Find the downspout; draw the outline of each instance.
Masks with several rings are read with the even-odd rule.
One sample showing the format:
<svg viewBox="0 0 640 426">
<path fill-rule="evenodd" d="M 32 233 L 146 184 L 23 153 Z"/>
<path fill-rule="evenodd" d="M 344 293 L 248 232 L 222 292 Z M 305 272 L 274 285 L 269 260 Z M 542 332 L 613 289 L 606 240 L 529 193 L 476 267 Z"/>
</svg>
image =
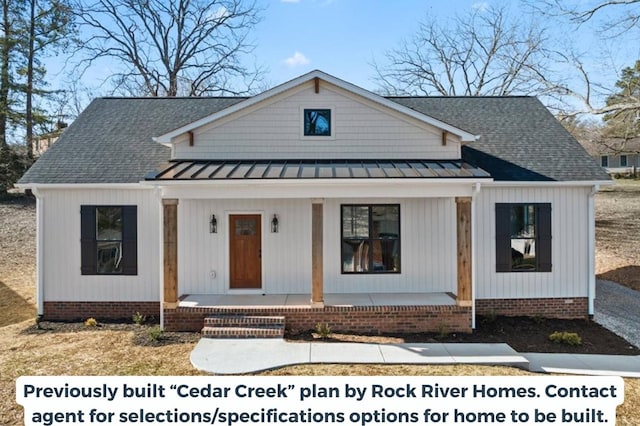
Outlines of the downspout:
<svg viewBox="0 0 640 426">
<path fill-rule="evenodd" d="M 32 192 L 36 198 L 36 270 L 36 290 L 37 312 L 38 320 L 41 320 L 44 314 L 44 273 L 43 269 L 44 265 L 44 234 L 43 230 L 44 214 L 44 199 L 41 192 L 36 188 L 32 188 Z"/>
<path fill-rule="evenodd" d="M 596 290 L 595 267 L 595 195 L 599 190 L 599 185 L 595 184 L 592 188 L 588 195 L 588 313 L 591 318 L 595 312 L 594 300 L 595 301 Z"/>
<path fill-rule="evenodd" d="M 472 329 L 476 329 L 476 307 L 475 302 L 476 284 L 476 273 L 477 263 L 476 259 L 477 253 L 476 234 L 477 236 L 476 225 L 476 198 L 481 189 L 481 185 L 478 181 L 474 186 L 472 194 L 471 211 L 471 222 L 472 234 L 471 243 L 472 247 L 471 250 L 472 254 L 471 287 L 472 309 Z"/>
<path fill-rule="evenodd" d="M 164 213 L 162 201 L 162 191 L 160 187 L 156 187 L 155 192 L 158 208 L 158 224 L 159 248 L 158 255 L 159 261 L 158 265 L 159 271 L 159 288 L 160 328 L 164 331 L 164 238 L 163 215 Z"/>
</svg>

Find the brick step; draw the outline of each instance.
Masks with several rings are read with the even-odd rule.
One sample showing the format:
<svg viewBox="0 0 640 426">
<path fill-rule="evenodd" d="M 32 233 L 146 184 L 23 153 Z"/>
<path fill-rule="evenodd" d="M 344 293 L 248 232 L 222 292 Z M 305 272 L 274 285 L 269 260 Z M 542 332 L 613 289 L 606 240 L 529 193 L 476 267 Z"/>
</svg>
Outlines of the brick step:
<svg viewBox="0 0 640 426">
<path fill-rule="evenodd" d="M 221 326 L 211 327 L 206 326 L 201 330 L 202 337 L 209 338 L 284 338 L 284 325 L 266 325 L 268 326 L 254 327 L 219 327 Z"/>
<path fill-rule="evenodd" d="M 260 316 L 238 315 L 214 315 L 205 317 L 204 326 L 201 332 L 203 337 L 212 338 L 283 338 L 285 329 L 285 317 L 281 316 Z"/>
<path fill-rule="evenodd" d="M 204 327 L 210 326 L 209 327 L 219 326 L 223 327 L 242 326 L 247 327 L 267 325 L 285 325 L 285 316 L 261 316 L 239 315 L 213 315 L 204 318 Z"/>
</svg>

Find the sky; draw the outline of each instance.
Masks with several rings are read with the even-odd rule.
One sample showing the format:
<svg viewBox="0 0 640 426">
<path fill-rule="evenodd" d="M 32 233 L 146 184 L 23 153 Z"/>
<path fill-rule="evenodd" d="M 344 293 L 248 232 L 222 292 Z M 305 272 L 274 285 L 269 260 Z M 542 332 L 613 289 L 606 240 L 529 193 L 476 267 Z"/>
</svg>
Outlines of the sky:
<svg viewBox="0 0 640 426">
<path fill-rule="evenodd" d="M 433 14 L 444 17 L 488 6 L 486 2 L 458 0 L 274 0 L 266 2 L 260 2 L 267 5 L 263 14 L 264 18 L 252 34 L 257 44 L 254 54 L 259 64 L 264 64 L 268 69 L 267 79 L 274 84 L 282 83 L 314 69 L 318 69 L 369 90 L 375 89 L 373 60 L 382 60 L 385 52 L 399 46 L 403 39 L 408 39 L 418 30 L 420 21 Z"/>
</svg>

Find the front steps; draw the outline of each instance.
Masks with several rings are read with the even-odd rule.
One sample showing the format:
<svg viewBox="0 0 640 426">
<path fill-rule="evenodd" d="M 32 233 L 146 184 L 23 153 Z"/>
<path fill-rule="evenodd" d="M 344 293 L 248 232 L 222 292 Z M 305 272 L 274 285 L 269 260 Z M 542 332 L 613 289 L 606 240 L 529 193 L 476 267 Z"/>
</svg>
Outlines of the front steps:
<svg viewBox="0 0 640 426">
<path fill-rule="evenodd" d="M 201 331 L 202 337 L 211 338 L 283 338 L 285 329 L 285 316 L 259 316 L 237 315 L 214 315 L 205 317 L 204 322 L 204 326 Z"/>
</svg>

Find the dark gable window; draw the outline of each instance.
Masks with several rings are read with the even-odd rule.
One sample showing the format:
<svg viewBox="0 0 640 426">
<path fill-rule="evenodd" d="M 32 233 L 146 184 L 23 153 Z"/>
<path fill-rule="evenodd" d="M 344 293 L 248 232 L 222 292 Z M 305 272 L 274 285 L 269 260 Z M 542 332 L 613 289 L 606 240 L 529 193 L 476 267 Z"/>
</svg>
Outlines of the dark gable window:
<svg viewBox="0 0 640 426">
<path fill-rule="evenodd" d="M 342 239 L 341 257 L 342 261 L 342 273 L 400 273 L 400 205 L 341 205 Z"/>
<path fill-rule="evenodd" d="M 544 272 L 551 272 L 551 203 L 496 203 L 496 272 L 517 272 L 521 271 Z"/>
<path fill-rule="evenodd" d="M 304 109 L 304 136 L 331 136 L 331 109 Z"/>
<path fill-rule="evenodd" d="M 81 210 L 81 275 L 137 275 L 137 206 L 92 206 L 82 205 Z"/>
<path fill-rule="evenodd" d="M 601 156 L 601 167 L 608 167 L 608 156 Z"/>
</svg>

